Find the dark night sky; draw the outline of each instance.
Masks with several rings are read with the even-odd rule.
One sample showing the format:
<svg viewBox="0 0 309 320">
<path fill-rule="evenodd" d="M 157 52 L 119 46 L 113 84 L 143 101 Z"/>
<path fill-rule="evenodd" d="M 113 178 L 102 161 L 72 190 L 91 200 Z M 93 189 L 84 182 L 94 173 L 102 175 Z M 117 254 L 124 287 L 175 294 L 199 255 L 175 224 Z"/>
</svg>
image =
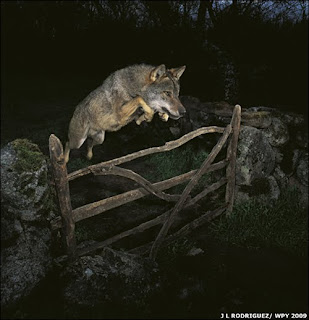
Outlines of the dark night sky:
<svg viewBox="0 0 309 320">
<path fill-rule="evenodd" d="M 111 72 L 134 63 L 165 64 L 169 67 L 188 66 L 181 82 L 181 94 L 195 96 L 204 101 L 219 101 L 224 99 L 224 76 L 220 65 L 222 58 L 213 48 L 217 48 L 233 61 L 238 69 L 239 93 L 232 103 L 239 103 L 245 107 L 260 105 L 283 108 L 302 113 L 307 112 L 308 100 L 307 88 L 308 82 L 307 58 L 308 54 L 308 15 L 294 23 L 287 19 L 280 24 L 276 18 L 276 8 L 263 6 L 257 11 L 258 4 L 246 1 L 235 11 L 229 1 L 223 7 L 221 2 L 215 2 L 211 8 L 203 8 L 198 1 L 189 2 L 173 1 L 8 1 L 1 1 L 1 49 L 2 109 L 5 115 L 13 113 L 17 114 L 22 109 L 32 113 L 29 100 L 56 100 L 60 103 L 71 96 L 72 103 L 76 103 L 103 81 Z M 266 16 L 271 16 L 270 20 L 265 20 Z M 28 100 L 28 106 L 22 104 Z"/>
</svg>

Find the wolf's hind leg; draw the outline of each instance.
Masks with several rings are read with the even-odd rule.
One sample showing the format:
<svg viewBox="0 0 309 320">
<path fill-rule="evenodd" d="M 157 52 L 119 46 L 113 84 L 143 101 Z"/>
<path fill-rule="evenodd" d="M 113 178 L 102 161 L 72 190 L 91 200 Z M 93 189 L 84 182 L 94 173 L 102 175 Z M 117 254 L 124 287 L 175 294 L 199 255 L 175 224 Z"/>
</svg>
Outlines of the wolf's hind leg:
<svg viewBox="0 0 309 320">
<path fill-rule="evenodd" d="M 65 147 L 64 156 L 65 163 L 67 163 L 69 160 L 69 156 L 71 148 L 72 149 L 79 149 L 82 144 L 83 144 L 87 137 L 87 136 L 84 137 L 78 140 L 70 139 L 66 143 Z"/>
<path fill-rule="evenodd" d="M 66 164 L 69 160 L 69 155 L 70 151 L 69 142 L 66 142 L 65 146 L 64 157 L 65 162 Z"/>
<path fill-rule="evenodd" d="M 94 145 L 102 144 L 105 138 L 105 131 L 100 131 L 95 134 L 90 136 L 92 137 L 88 139 L 87 144 L 87 159 L 90 160 L 91 160 L 93 156 L 93 152 L 92 150 Z"/>
</svg>

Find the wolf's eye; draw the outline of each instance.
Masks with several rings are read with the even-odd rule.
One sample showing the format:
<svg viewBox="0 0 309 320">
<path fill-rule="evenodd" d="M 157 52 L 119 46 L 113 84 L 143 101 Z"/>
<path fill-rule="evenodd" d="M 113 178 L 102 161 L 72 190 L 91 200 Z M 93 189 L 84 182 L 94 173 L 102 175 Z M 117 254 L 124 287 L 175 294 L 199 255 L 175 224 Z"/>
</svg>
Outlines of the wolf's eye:
<svg viewBox="0 0 309 320">
<path fill-rule="evenodd" d="M 171 97 L 172 95 L 173 94 L 169 91 L 164 91 L 164 93 L 166 96 Z"/>
</svg>

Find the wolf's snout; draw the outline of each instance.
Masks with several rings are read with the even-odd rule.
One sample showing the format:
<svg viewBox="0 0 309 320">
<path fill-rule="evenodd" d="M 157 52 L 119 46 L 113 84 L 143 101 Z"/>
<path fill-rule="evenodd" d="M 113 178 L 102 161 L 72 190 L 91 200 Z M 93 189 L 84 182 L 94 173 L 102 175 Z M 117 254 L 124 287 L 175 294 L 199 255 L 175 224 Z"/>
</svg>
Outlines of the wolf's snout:
<svg viewBox="0 0 309 320">
<path fill-rule="evenodd" d="M 186 110 L 183 106 L 181 107 L 180 107 L 178 111 L 180 116 L 184 116 L 186 112 Z"/>
<path fill-rule="evenodd" d="M 179 110 L 179 114 L 182 116 L 184 116 L 186 112 L 187 111 L 183 108 L 184 109 Z"/>
</svg>

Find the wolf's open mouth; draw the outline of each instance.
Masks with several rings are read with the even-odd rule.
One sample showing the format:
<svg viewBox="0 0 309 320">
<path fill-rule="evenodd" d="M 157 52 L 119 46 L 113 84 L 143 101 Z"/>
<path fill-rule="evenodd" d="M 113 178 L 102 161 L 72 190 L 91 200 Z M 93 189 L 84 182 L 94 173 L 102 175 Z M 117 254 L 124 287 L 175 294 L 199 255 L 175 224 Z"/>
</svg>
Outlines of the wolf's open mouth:
<svg viewBox="0 0 309 320">
<path fill-rule="evenodd" d="M 169 110 L 164 107 L 162 107 L 163 112 L 167 114 L 168 114 L 169 117 L 174 120 L 178 120 L 180 117 L 181 116 L 177 116 L 170 113 Z"/>
</svg>

